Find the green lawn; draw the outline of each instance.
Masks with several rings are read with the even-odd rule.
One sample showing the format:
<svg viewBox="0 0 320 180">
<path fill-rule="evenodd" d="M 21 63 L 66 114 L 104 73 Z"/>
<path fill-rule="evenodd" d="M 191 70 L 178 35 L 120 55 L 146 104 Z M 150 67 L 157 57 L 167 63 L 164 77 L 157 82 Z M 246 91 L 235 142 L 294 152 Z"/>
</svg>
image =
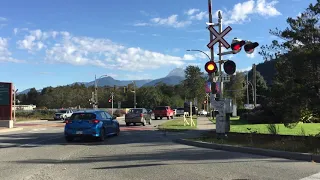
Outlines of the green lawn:
<svg viewBox="0 0 320 180">
<path fill-rule="evenodd" d="M 168 121 L 158 126 L 160 127 L 157 127 L 161 130 L 177 131 L 186 130 L 196 129 L 197 127 L 197 117 L 195 116 L 194 115 L 193 119 L 195 123 L 196 126 L 192 126 L 192 127 L 189 125 L 184 126 L 184 122 L 183 118 L 179 118 L 171 120 Z M 187 119 L 190 125 L 190 118 L 187 118 Z"/>
<path fill-rule="evenodd" d="M 283 124 L 276 124 L 279 133 L 277 134 L 290 135 L 315 135 L 319 133 L 320 133 L 320 123 L 302 123 L 304 124 L 299 124 L 295 127 L 291 129 L 290 128 L 286 128 Z M 267 128 L 267 124 L 248 124 L 247 125 L 245 121 L 241 121 L 240 122 L 239 117 L 232 117 L 230 123 L 230 132 L 235 132 L 248 133 L 253 132 L 265 134 L 269 134 L 269 132 Z M 215 123 L 215 120 L 210 120 Z"/>
</svg>

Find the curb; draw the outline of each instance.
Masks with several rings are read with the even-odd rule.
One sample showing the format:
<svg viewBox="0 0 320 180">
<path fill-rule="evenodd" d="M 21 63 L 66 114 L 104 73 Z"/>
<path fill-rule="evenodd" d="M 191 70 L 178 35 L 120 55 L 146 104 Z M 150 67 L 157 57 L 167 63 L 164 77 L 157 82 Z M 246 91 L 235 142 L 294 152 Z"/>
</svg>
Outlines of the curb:
<svg viewBox="0 0 320 180">
<path fill-rule="evenodd" d="M 0 129 L 0 133 L 11 132 L 23 130 L 23 128 L 19 127 L 16 127 L 12 128 Z"/>
<path fill-rule="evenodd" d="M 17 124 L 24 124 L 28 123 L 41 122 L 46 122 L 49 120 L 31 120 L 29 121 L 18 121 L 14 123 Z"/>
<path fill-rule="evenodd" d="M 308 153 L 289 152 L 285 151 L 281 151 L 265 149 L 258 148 L 244 147 L 236 146 L 226 145 L 211 143 L 181 139 L 175 139 L 174 142 L 187 145 L 205 148 L 221 150 L 235 152 L 246 153 L 259 155 L 266 156 L 282 158 L 294 160 L 308 161 L 310 162 L 312 161 L 320 163 L 320 155 L 315 155 Z"/>
</svg>

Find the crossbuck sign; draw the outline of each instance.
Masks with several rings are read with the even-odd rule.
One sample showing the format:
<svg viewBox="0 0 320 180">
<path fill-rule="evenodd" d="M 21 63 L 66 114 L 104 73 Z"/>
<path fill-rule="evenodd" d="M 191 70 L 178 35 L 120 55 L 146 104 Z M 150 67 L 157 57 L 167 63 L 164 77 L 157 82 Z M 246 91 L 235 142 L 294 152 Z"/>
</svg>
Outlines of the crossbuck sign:
<svg viewBox="0 0 320 180">
<path fill-rule="evenodd" d="M 211 49 L 214 45 L 218 42 L 222 43 L 225 48 L 228 49 L 230 48 L 230 44 L 224 39 L 224 36 L 232 30 L 232 29 L 229 25 L 225 30 L 224 29 L 222 33 L 221 31 L 221 34 L 216 31 L 211 25 L 208 29 L 209 29 L 209 30 L 216 38 L 211 41 L 207 46 L 207 47 Z"/>
</svg>

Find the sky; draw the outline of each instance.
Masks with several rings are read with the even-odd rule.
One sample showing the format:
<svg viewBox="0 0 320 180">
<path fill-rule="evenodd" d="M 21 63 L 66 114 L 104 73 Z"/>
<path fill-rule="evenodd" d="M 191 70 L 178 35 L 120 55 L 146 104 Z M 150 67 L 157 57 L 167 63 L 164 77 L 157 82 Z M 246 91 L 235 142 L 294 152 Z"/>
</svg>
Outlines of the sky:
<svg viewBox="0 0 320 180">
<path fill-rule="evenodd" d="M 209 31 L 206 24 L 208 20 L 208 0 L 121 0 L 97 0 L 93 1 L 85 0 L 56 0 L 52 1 L 34 0 L 11 0 L 1 2 L 0 11 L 0 82 L 12 82 L 19 92 L 32 87 L 39 89 L 44 87 L 70 84 L 76 82 L 88 82 L 94 80 L 95 75 L 100 76 L 107 75 L 119 80 L 154 79 L 164 77 L 172 70 L 178 67 L 183 68 L 189 65 L 199 66 L 204 72 L 204 65 L 208 60 L 207 56 L 199 52 L 190 52 L 186 49 L 195 49 L 204 51 L 210 54 L 207 45 L 209 41 Z M 290 17 L 295 17 L 305 10 L 310 3 L 314 3 L 316 0 L 212 0 L 213 21 L 217 23 L 217 11 L 221 10 L 223 29 L 229 26 L 233 29 L 224 37 L 230 44 L 233 38 L 237 38 L 257 42 L 261 45 L 269 44 L 277 38 L 269 34 L 269 30 L 277 27 L 282 30 L 287 26 L 286 19 Z M 223 56 L 223 60 L 232 60 L 236 63 L 238 72 L 251 68 L 253 64 L 263 62 L 263 58 L 258 54 L 259 47 L 251 54 L 247 54 L 243 51 L 237 54 Z M 214 48 L 215 54 L 218 53 L 218 42 Z M 219 57 L 215 55 L 215 60 Z"/>
</svg>

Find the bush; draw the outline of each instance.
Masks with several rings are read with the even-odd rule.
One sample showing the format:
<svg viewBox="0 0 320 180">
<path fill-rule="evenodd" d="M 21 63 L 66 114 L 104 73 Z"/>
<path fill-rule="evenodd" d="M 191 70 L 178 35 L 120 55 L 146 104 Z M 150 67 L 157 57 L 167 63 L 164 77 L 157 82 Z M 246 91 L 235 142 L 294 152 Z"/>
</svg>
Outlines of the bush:
<svg viewBox="0 0 320 180">
<path fill-rule="evenodd" d="M 281 117 L 277 117 L 272 111 L 271 109 L 265 108 L 261 107 L 261 106 L 254 109 L 250 112 L 240 115 L 240 120 L 244 120 L 248 122 L 250 124 L 268 124 L 281 123 Z"/>
<path fill-rule="evenodd" d="M 251 111 L 247 109 L 237 109 L 237 115 L 240 116 L 249 112 Z"/>
<path fill-rule="evenodd" d="M 35 119 L 52 119 L 55 112 L 56 111 L 48 110 L 35 110 L 31 111 L 17 111 L 16 113 L 16 117 L 19 118 L 24 119 L 22 118 Z"/>
</svg>

